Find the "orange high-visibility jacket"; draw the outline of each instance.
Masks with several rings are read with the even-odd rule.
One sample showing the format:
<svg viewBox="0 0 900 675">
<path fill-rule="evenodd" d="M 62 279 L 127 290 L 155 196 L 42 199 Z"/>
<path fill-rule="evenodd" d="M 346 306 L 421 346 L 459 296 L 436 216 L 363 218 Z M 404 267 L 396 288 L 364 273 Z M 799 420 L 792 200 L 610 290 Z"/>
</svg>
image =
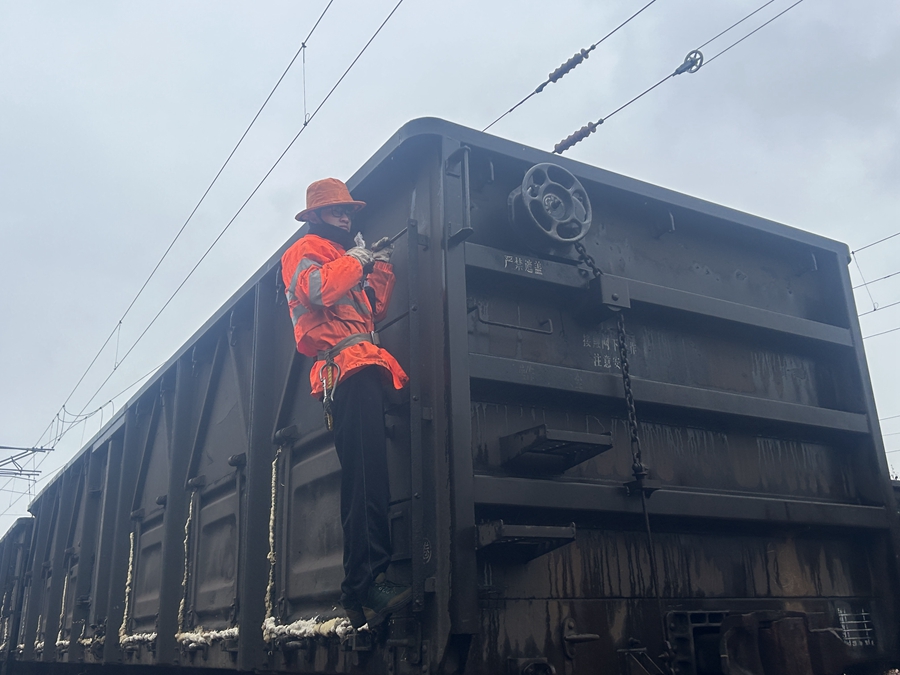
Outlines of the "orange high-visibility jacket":
<svg viewBox="0 0 900 675">
<path fill-rule="evenodd" d="M 375 322 L 384 318 L 395 280 L 391 264 L 376 261 L 373 271 L 364 278 L 362 267 L 357 259 L 345 255 L 345 250 L 339 245 L 318 235 L 306 234 L 295 243 L 282 255 L 282 274 L 298 351 L 305 355 L 314 357 L 350 335 L 375 331 Z M 372 365 L 380 366 L 389 371 L 394 388 L 400 389 L 407 383 L 408 377 L 394 357 L 387 351 L 369 342 L 360 342 L 341 351 L 334 360 L 339 367 L 341 381 L 361 368 Z M 318 374 L 324 361 L 316 361 L 310 373 L 311 394 L 319 398 L 324 390 Z M 376 298 L 374 313 L 363 287 L 363 283 L 372 288 Z"/>
</svg>

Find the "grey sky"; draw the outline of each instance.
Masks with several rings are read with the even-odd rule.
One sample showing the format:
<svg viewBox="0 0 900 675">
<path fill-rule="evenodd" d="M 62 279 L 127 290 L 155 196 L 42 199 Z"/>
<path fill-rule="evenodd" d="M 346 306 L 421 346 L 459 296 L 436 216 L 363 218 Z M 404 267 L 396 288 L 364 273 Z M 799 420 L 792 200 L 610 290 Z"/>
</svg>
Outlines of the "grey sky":
<svg viewBox="0 0 900 675">
<path fill-rule="evenodd" d="M 0 434 L 0 445 L 35 445 L 84 370 L 179 228 L 328 1 L 285 2 L 0 2 Z M 678 76 L 622 112 L 567 154 L 588 163 L 844 241 L 853 249 L 900 230 L 900 5 L 894 0 L 807 0 L 698 73 Z M 588 46 L 644 4 L 644 0 L 448 2 L 407 0 L 250 204 L 87 410 L 93 410 L 166 359 L 291 235 L 307 182 L 325 175 L 347 178 L 406 120 L 430 114 L 480 129 L 530 91 L 578 49 Z M 674 69 L 686 53 L 761 4 L 763 0 L 660 0 L 591 54 L 584 64 L 492 128 L 492 132 L 546 150 L 587 122 L 605 115 Z M 299 59 L 203 206 L 120 329 L 119 356 L 126 351 L 303 124 L 303 74 Z M 315 108 L 397 0 L 336 0 L 307 46 L 306 89 L 309 111 Z M 881 417 L 900 415 L 898 332 L 865 341 Z M 859 253 L 859 264 L 868 280 L 900 270 L 900 237 Z M 69 433 L 40 469 L 59 468 L 99 427 L 101 412 Z M 67 406 L 78 413 L 114 365 L 115 340 Z M 791 3 L 778 0 L 745 24 L 703 49 L 708 58 Z M 900 326 L 900 305 L 861 318 L 864 335 Z M 0 531 L 25 510 L 28 498 L 0 491 Z M 900 300 L 900 276 L 869 287 L 880 306 Z M 866 291 L 856 291 L 860 312 L 873 307 Z M 884 434 L 900 432 L 900 417 L 884 422 Z M 900 449 L 900 434 L 885 437 L 887 450 Z M 25 492 L 27 484 L 17 480 L 6 489 Z M 900 452 L 888 456 L 900 468 Z"/>
</svg>

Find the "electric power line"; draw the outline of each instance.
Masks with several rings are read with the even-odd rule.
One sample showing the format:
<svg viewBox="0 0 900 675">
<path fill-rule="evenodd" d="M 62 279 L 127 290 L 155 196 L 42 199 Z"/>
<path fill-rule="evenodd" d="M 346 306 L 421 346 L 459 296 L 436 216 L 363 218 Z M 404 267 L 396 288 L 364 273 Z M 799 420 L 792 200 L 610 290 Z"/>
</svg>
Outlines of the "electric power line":
<svg viewBox="0 0 900 675">
<path fill-rule="evenodd" d="M 69 427 L 59 433 L 56 437 L 52 438 L 51 446 L 38 448 L 40 451 L 49 453 L 55 449 L 55 446 L 67 432 L 79 424 L 84 422 L 100 410 L 97 410 L 85 415 L 79 420 L 70 423 Z M 158 370 L 163 364 L 156 367 L 128 386 L 112 397 L 104 406 L 112 402 Z M 49 455 L 45 454 L 34 468 L 35 474 L 40 474 L 38 470 Z M 7 488 L 14 478 L 10 478 L 3 486 L 0 486 L 0 492 L 12 492 Z M 33 460 L 34 453 L 30 453 Z M 15 493 L 24 495 L 29 493 Z M 65 412 L 65 406 L 62 411 Z"/>
<path fill-rule="evenodd" d="M 900 330 L 900 327 L 896 327 L 891 329 L 865 336 L 861 339 L 865 340 L 874 337 L 880 336 L 886 334 L 895 332 Z"/>
<path fill-rule="evenodd" d="M 589 57 L 590 53 L 606 40 L 657 1 L 651 0 L 648 3 L 599 40 L 586 49 L 582 49 L 555 70 L 549 74 L 547 79 L 532 92 L 484 128 L 482 132 L 486 131 L 523 104 L 535 95 L 541 93 L 547 85 L 558 81 Z"/>
<path fill-rule="evenodd" d="M 859 288 L 866 287 L 873 284 L 895 276 L 900 275 L 900 271 L 898 271 L 879 278 L 877 278 L 871 281 L 867 281 L 863 278 L 864 283 L 853 286 L 852 289 L 855 290 Z M 862 279 L 862 273 L 860 269 L 860 275 Z M 854 260 L 856 259 L 854 255 Z"/>
<path fill-rule="evenodd" d="M 169 305 L 213 248 L 227 231 L 253 197 L 280 163 L 284 157 L 322 108 L 394 14 L 404 0 L 399 0 L 388 15 L 376 30 L 317 107 L 309 117 L 256 186 L 192 268 L 120 360 L 120 364 L 126 359 L 143 338 L 162 313 Z M 84 406 L 79 414 L 83 413 L 115 373 L 114 369 L 104 380 Z"/>
<path fill-rule="evenodd" d="M 122 315 L 114 328 L 64 401 L 63 407 L 68 403 L 109 343 L 114 336 L 120 333 L 122 323 L 143 293 L 146 288 L 202 204 L 245 139 L 251 129 L 300 54 L 304 52 L 304 63 L 307 43 L 330 7 L 334 0 L 329 1 L 307 36 L 283 72 L 225 160 L 180 228 Z M 113 371 L 119 366 L 117 343 L 116 360 Z M 42 439 L 53 424 L 52 420 L 41 436 Z M 304 71 L 304 107 L 305 105 L 305 69 Z"/>
<path fill-rule="evenodd" d="M 850 253 L 854 254 L 884 242 L 898 236 L 900 236 L 900 232 L 898 232 L 893 234 L 870 243 L 855 250 Z"/>
<path fill-rule="evenodd" d="M 868 315 L 878 311 L 892 307 L 898 305 L 900 305 L 900 301 L 896 301 L 883 306 L 874 308 L 874 309 L 863 312 L 857 315 L 860 317 Z"/>
<path fill-rule="evenodd" d="M 766 26 L 774 21 L 794 7 L 800 4 L 804 0 L 796 0 L 795 2 L 755 29 L 743 37 L 719 52 L 706 61 L 706 65 L 733 48 Z"/>
<path fill-rule="evenodd" d="M 749 14 L 744 17 L 702 44 L 697 48 L 698 50 L 702 49 L 717 39 L 742 23 L 776 0 L 768 0 L 768 1 Z"/>
<path fill-rule="evenodd" d="M 606 116 L 600 118 L 595 122 L 591 122 L 556 144 L 553 150 L 554 154 L 561 154 L 589 136 L 602 124 L 614 115 L 646 95 L 671 78 L 686 72 L 695 73 L 703 66 L 707 65 L 763 28 L 803 1 L 797 0 L 794 3 L 746 35 L 719 52 L 709 59 L 705 60 L 699 48 L 689 52 L 683 63 L 670 74 L 666 76 Z M 733 25 L 705 43 L 704 46 L 733 28 L 772 2 L 771 0 L 755 10 Z"/>
<path fill-rule="evenodd" d="M 856 265 L 861 278 L 864 282 L 860 286 L 852 287 L 854 289 L 860 287 L 865 287 L 865 288 L 873 307 L 872 311 L 875 311 L 877 308 L 877 304 L 874 299 L 869 288 L 869 283 L 866 281 L 856 255 L 851 256 Z"/>
</svg>

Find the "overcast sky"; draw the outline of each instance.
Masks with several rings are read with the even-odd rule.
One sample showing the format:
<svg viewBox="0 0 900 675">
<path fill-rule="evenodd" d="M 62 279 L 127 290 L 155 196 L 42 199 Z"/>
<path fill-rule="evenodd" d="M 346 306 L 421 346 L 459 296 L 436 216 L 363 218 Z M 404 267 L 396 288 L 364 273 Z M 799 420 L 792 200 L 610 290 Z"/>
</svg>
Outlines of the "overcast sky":
<svg viewBox="0 0 900 675">
<path fill-rule="evenodd" d="M 279 2 L 0 2 L 0 404 L 0 445 L 29 446 L 48 442 L 45 430 L 152 270 L 327 4 L 327 0 Z M 125 353 L 301 127 L 304 114 L 303 68 L 299 58 L 227 168 L 68 406 L 71 413 L 104 409 L 68 433 L 40 467 L 46 477 L 73 456 L 135 389 L 112 398 L 168 358 L 294 231 L 308 182 L 324 176 L 349 177 L 397 128 L 414 117 L 435 116 L 480 129 L 537 86 L 561 62 L 596 41 L 647 1 L 407 0 L 187 284 L 90 404 L 89 399 Z M 672 79 L 619 114 L 567 154 L 591 164 L 843 241 L 853 250 L 900 230 L 900 4 L 894 0 L 806 0 L 701 71 Z M 607 114 L 670 72 L 695 48 L 761 4 L 764 0 L 660 0 L 594 51 L 584 64 L 504 119 L 491 132 L 545 150 L 584 124 Z M 312 112 L 395 4 L 397 0 L 335 0 L 306 47 L 306 109 Z M 880 417 L 888 449 L 900 449 L 899 331 L 865 341 Z M 858 311 L 885 308 L 861 318 L 863 335 L 900 327 L 900 275 L 857 290 Z M 869 281 L 900 270 L 899 237 L 858 253 L 859 266 Z M 28 482 L 0 480 L 0 533 L 27 507 Z M 777 0 L 747 22 L 703 49 L 708 58 L 791 4 Z M 900 452 L 888 456 L 900 468 Z M 862 282 L 855 263 L 850 276 Z"/>
</svg>

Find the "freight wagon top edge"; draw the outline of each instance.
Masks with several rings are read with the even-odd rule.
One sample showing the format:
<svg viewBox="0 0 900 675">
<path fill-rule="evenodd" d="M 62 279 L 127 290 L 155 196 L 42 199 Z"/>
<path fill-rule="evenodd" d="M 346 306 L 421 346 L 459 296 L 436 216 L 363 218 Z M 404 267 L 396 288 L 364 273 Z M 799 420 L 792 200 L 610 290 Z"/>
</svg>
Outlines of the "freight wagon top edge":
<svg viewBox="0 0 900 675">
<path fill-rule="evenodd" d="M 444 136 L 487 151 L 521 159 L 531 164 L 551 161 L 566 168 L 581 179 L 602 184 L 631 195 L 720 220 L 724 224 L 787 240 L 833 253 L 850 261 L 849 247 L 844 243 L 760 217 L 684 194 L 498 137 L 437 118 L 424 117 L 412 120 L 401 127 L 346 183 L 352 192 L 364 186 L 373 173 L 396 152 L 417 138 L 432 136 Z M 59 472 L 64 471 L 91 448 L 102 445 L 124 422 L 126 410 L 157 382 L 159 375 L 164 373 L 185 354 L 206 331 L 224 317 L 242 297 L 274 267 L 280 264 L 281 255 L 297 238 L 295 234 L 216 312 L 159 369 L 156 376 L 143 385 L 110 420 Z M 861 335 L 856 321 L 850 321 L 855 343 L 861 345 Z M 877 420 L 871 394 L 867 411 L 871 419 Z M 876 443 L 881 446 L 880 429 L 874 428 Z M 303 199 L 302 191 L 297 191 L 298 206 Z M 46 486 L 34 497 L 36 502 L 47 488 Z M 855 317 L 855 306 L 849 308 Z"/>
</svg>

